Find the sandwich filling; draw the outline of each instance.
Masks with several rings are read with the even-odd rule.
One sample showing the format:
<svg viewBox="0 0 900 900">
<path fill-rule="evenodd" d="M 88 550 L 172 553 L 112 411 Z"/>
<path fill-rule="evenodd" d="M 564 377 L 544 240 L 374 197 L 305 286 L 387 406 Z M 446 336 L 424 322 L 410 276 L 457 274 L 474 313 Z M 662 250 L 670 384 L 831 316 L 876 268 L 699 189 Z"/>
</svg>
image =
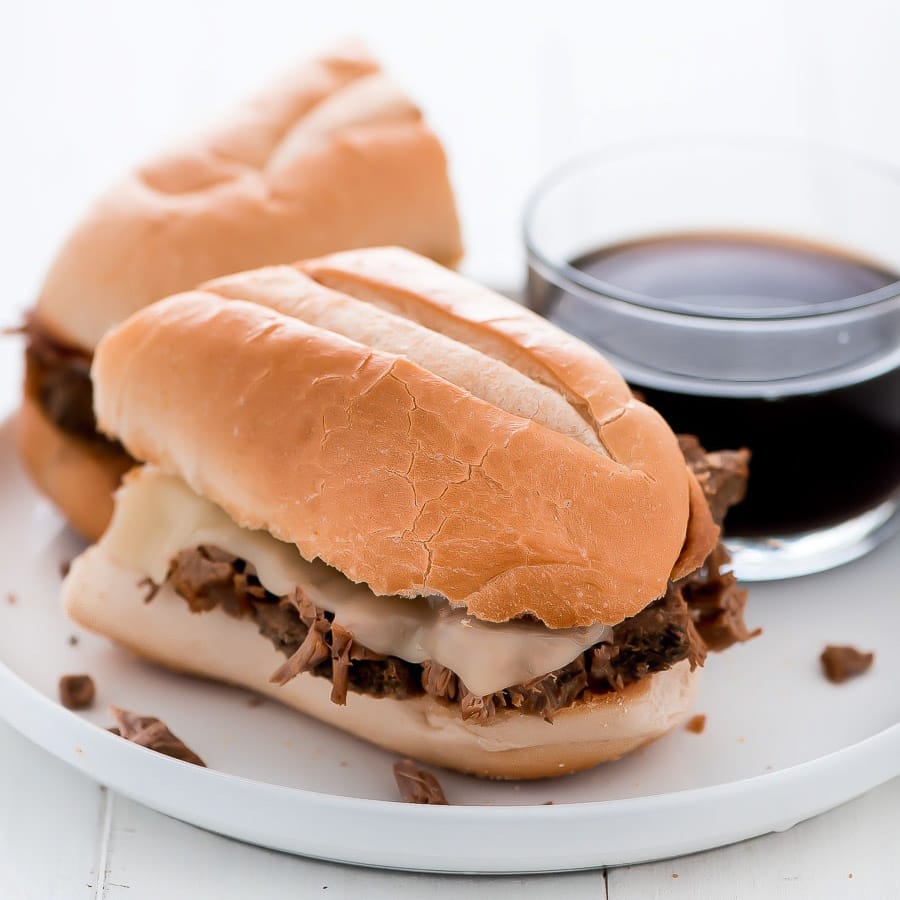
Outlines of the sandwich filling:
<svg viewBox="0 0 900 900">
<path fill-rule="evenodd" d="M 22 329 L 27 339 L 26 358 L 26 387 L 39 405 L 47 419 L 69 437 L 86 442 L 99 452 L 128 458 L 128 454 L 119 443 L 108 439 L 98 431 L 93 408 L 93 389 L 90 377 L 91 356 L 87 352 L 61 342 L 47 331 L 34 316 L 30 316 Z"/>
<path fill-rule="evenodd" d="M 456 672 L 477 694 L 487 694 L 565 666 L 588 648 L 607 639 L 613 629 L 603 623 L 583 628 L 552 630 L 536 621 L 524 619 L 500 624 L 483 622 L 437 598 L 407 598 L 375 595 L 366 585 L 355 583 L 320 561 L 303 560 L 294 545 L 279 541 L 264 531 L 241 528 L 218 506 L 192 492 L 182 480 L 148 465 L 131 475 L 117 495 L 115 514 L 101 545 L 111 561 L 157 584 L 169 582 L 197 612 L 221 604 L 225 610 L 239 616 L 255 611 L 252 600 L 278 604 L 293 612 L 299 623 L 317 611 L 313 621 L 326 617 L 335 621 L 369 651 L 418 664 L 432 660 Z"/>
<path fill-rule="evenodd" d="M 554 713 L 586 694 L 620 690 L 641 678 L 688 659 L 692 668 L 702 664 L 708 648 L 719 650 L 751 636 L 743 622 L 744 591 L 736 586 L 724 548 L 718 547 L 701 570 L 679 584 L 671 584 L 663 598 L 615 626 L 599 624 L 585 628 L 554 630 L 528 617 L 501 624 L 482 622 L 437 598 L 379 597 L 322 563 L 304 561 L 293 547 L 263 532 L 241 528 L 218 507 L 193 493 L 181 480 L 148 466 L 131 476 L 118 494 L 114 521 L 100 544 L 111 560 L 142 577 L 150 603 L 163 583 L 186 601 L 185 610 L 199 614 L 218 607 L 254 627 L 286 658 L 270 678 L 281 685 L 305 672 L 332 680 L 332 701 L 343 705 L 350 691 L 400 699 L 427 694 L 457 707 L 462 718 L 486 724 L 505 707 L 551 719 Z M 738 454 L 706 454 L 688 438 L 682 448 L 712 500 L 718 497 L 739 498 L 746 475 L 745 460 Z"/>
</svg>

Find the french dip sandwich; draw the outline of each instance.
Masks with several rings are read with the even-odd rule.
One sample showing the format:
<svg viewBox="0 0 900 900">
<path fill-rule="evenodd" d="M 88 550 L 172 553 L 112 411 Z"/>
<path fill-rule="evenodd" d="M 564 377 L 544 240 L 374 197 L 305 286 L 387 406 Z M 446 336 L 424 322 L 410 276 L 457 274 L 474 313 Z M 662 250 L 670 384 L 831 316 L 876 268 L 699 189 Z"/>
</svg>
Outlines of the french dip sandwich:
<svg viewBox="0 0 900 900">
<path fill-rule="evenodd" d="M 151 305 L 108 333 L 98 347 L 92 370 L 96 416 L 101 430 L 141 463 L 116 494 L 113 521 L 101 540 L 75 561 L 64 585 L 65 608 L 74 621 L 166 666 L 250 688 L 404 756 L 494 779 L 556 776 L 611 760 L 667 732 L 687 715 L 707 648 L 720 649 L 750 636 L 743 623 L 744 594 L 728 571 L 716 520 L 743 494 L 747 453 L 706 454 L 691 438 L 680 442 L 656 412 L 637 400 L 615 370 L 595 351 L 522 307 L 414 254 L 396 247 L 354 251 L 233 275 Z"/>
<path fill-rule="evenodd" d="M 98 200 L 68 238 L 52 266 L 25 328 L 28 340 L 24 393 L 19 420 L 19 451 L 34 482 L 84 535 L 96 540 L 106 526 L 112 509 L 111 493 L 133 462 L 118 443 L 106 440 L 95 428 L 88 367 L 96 344 L 109 328 L 149 303 L 230 272 L 352 248 L 389 243 L 405 246 L 450 266 L 461 256 L 460 232 L 443 149 L 416 106 L 385 76 L 377 62 L 353 45 L 303 65 L 247 103 L 214 130 L 134 170 Z"/>
</svg>

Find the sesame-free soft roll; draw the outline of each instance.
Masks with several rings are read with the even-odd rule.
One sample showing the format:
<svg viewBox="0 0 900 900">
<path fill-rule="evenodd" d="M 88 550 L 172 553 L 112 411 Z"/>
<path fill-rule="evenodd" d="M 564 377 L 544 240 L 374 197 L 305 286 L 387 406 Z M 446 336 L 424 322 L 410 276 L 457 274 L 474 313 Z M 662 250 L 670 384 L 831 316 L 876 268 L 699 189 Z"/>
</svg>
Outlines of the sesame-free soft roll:
<svg viewBox="0 0 900 900">
<path fill-rule="evenodd" d="M 26 379 L 19 425 L 19 448 L 27 469 L 37 486 L 55 502 L 77 530 L 96 540 L 112 513 L 111 491 L 132 462 L 119 444 L 105 440 L 95 427 L 88 374 L 92 353 L 105 331 L 147 304 L 226 273 L 347 249 L 389 243 L 404 246 L 451 266 L 462 254 L 460 231 L 443 148 L 418 109 L 362 47 L 350 44 L 296 67 L 207 132 L 137 167 L 102 195 L 73 230 L 54 260 L 25 326 L 28 342 Z"/>
<path fill-rule="evenodd" d="M 125 479 L 109 530 L 74 565 L 65 585 L 66 607 L 74 620 L 166 665 L 254 688 L 399 753 L 477 774 L 507 778 L 551 776 L 612 759 L 664 733 L 686 715 L 709 642 L 717 649 L 748 636 L 741 615 L 744 596 L 727 570 L 704 489 L 738 497 L 747 467 L 743 453 L 710 455 L 677 439 L 659 415 L 634 398 L 618 374 L 597 353 L 529 312 L 414 254 L 388 247 L 242 273 L 148 306 L 111 331 L 98 346 L 92 372 L 98 426 L 147 466 Z"/>
</svg>

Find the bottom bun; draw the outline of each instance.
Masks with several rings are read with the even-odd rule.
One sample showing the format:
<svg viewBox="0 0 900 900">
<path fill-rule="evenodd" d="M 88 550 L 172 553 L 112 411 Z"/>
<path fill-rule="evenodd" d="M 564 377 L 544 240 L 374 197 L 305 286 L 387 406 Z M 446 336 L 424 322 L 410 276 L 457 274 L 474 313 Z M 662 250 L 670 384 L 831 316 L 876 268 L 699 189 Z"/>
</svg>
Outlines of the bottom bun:
<svg viewBox="0 0 900 900">
<path fill-rule="evenodd" d="M 659 737 L 684 720 L 695 695 L 698 674 L 685 661 L 664 672 L 649 676 L 620 692 L 590 696 L 557 713 L 552 724 L 514 710 L 500 710 L 491 724 L 479 725 L 461 720 L 458 709 L 426 696 L 403 700 L 349 693 L 346 707 L 330 702 L 331 683 L 325 678 L 302 674 L 280 688 L 267 680 L 284 659 L 249 621 L 236 619 L 217 609 L 201 614 L 190 614 L 184 600 L 165 584 L 149 604 L 143 598 L 147 588 L 137 588 L 141 574 L 115 566 L 97 545 L 76 560 L 63 588 L 66 613 L 79 625 L 110 638 L 139 655 L 173 669 L 249 688 L 398 754 L 457 771 L 496 779 L 534 779 L 571 773 L 617 758 Z"/>
<path fill-rule="evenodd" d="M 97 540 L 105 530 L 112 515 L 113 505 L 112 496 L 125 472 L 134 465 L 133 461 L 122 453 L 109 451 L 67 434 L 49 420 L 34 397 L 26 391 L 18 414 L 16 431 L 19 454 L 30 477 L 38 488 L 57 506 L 75 530 L 90 540 Z"/>
</svg>

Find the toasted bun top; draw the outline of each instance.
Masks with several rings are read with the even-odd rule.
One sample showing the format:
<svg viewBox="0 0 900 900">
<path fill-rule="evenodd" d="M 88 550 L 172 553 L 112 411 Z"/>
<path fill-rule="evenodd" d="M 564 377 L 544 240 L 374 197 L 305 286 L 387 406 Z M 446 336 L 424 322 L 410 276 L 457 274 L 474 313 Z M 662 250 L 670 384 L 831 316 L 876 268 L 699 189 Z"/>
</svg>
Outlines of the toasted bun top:
<svg viewBox="0 0 900 900">
<path fill-rule="evenodd" d="M 596 350 L 519 305 L 397 246 L 357 252 L 343 252 L 298 264 L 298 268 L 321 283 L 372 302 L 477 347 L 560 393 L 592 425 L 610 456 L 641 470 L 648 458 L 665 467 L 664 476 L 677 482 L 684 464 L 682 454 L 672 454 L 671 431 L 654 409 L 636 401 L 622 376 Z M 701 566 L 719 537 L 701 488 L 693 474 L 687 470 L 690 511 L 682 552 L 671 573 L 678 580 Z M 634 446 L 634 437 L 645 440 L 656 434 L 656 446 Z"/>
<path fill-rule="evenodd" d="M 221 280 L 146 308 L 110 333 L 99 346 L 94 364 L 95 404 L 101 429 L 121 440 L 131 454 L 181 476 L 195 491 L 220 505 L 243 527 L 262 528 L 297 546 L 304 558 L 320 558 L 378 594 L 441 595 L 487 621 L 501 621 L 531 613 L 551 627 L 617 623 L 659 597 L 687 552 L 703 559 L 718 535 L 705 504 L 692 506 L 692 483 L 674 435 L 659 415 L 634 399 L 618 374 L 596 352 L 526 310 L 408 252 L 376 249 Z"/>
<path fill-rule="evenodd" d="M 49 272 L 36 306 L 42 325 L 63 341 L 91 351 L 107 329 L 146 304 L 228 272 L 350 248 L 387 243 L 401 244 L 450 265 L 462 255 L 459 228 L 444 152 L 415 105 L 388 80 L 377 63 L 355 44 L 304 64 L 239 109 L 218 128 L 133 171 L 98 200 L 66 241 Z"/>
</svg>

